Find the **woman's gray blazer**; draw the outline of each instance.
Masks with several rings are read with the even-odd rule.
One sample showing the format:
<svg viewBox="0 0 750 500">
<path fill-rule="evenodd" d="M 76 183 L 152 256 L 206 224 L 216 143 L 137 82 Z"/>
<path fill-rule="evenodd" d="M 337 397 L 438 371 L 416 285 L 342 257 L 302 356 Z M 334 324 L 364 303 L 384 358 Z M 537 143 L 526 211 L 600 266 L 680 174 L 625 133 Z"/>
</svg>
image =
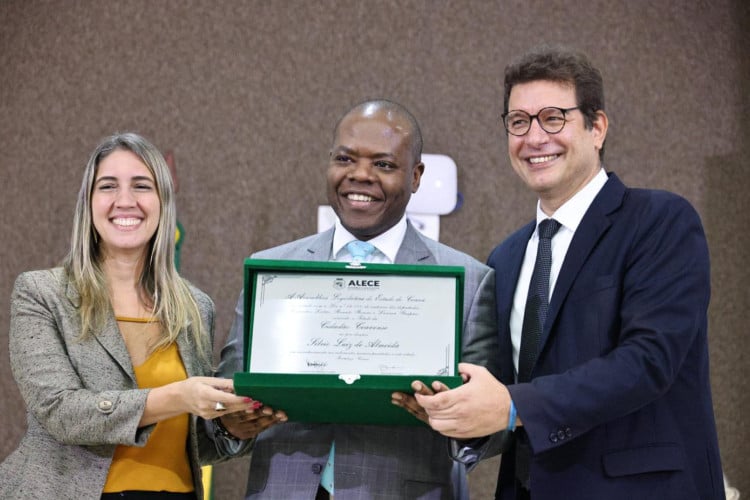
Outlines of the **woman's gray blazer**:
<svg viewBox="0 0 750 500">
<path fill-rule="evenodd" d="M 0 466 L 0 499 L 54 498 L 73 499 L 100 499 L 116 445 L 144 446 L 155 426 L 137 427 L 145 407 L 148 389 L 138 389 L 130 358 L 114 317 L 109 318 L 105 328 L 83 341 L 78 340 L 81 328 L 78 313 L 79 295 L 60 268 L 22 273 L 17 279 L 11 299 L 10 338 L 9 347 L 12 371 L 27 408 L 27 432 L 16 449 Z M 202 498 L 200 464 L 217 461 L 221 458 L 212 441 L 205 435 L 203 423 L 190 416 L 188 450 L 197 494 Z M 209 362 L 201 359 L 187 332 L 182 332 L 176 341 L 188 376 L 209 376 L 213 373 Z M 198 289 L 190 287 L 209 335 L 203 347 L 210 359 L 214 330 L 214 306 L 212 300 Z"/>
</svg>

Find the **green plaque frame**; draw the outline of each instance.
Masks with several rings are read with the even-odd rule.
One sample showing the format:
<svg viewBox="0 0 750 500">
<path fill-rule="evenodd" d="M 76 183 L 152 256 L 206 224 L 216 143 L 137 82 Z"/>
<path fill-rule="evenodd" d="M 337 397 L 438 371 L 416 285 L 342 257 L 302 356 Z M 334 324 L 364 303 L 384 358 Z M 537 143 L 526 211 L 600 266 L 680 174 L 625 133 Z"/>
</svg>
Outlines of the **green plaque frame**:
<svg viewBox="0 0 750 500">
<path fill-rule="evenodd" d="M 379 425 L 425 425 L 405 410 L 390 403 L 393 391 L 412 393 L 411 382 L 418 379 L 428 384 L 437 380 L 452 388 L 461 385 L 462 380 L 457 370 L 461 348 L 461 331 L 463 308 L 464 268 L 458 266 L 384 264 L 253 259 L 249 258 L 244 261 L 244 356 L 243 371 L 234 374 L 235 391 L 259 401 L 272 408 L 285 411 L 290 421 Z M 362 373 L 344 375 L 332 373 L 275 373 L 250 371 L 253 352 L 253 333 L 256 326 L 255 305 L 263 291 L 258 279 L 270 274 L 274 277 L 284 275 L 312 274 L 350 283 L 354 280 L 376 280 L 380 277 L 394 276 L 451 279 L 455 288 L 455 306 L 453 311 L 440 311 L 453 325 L 455 342 L 451 359 L 453 375 L 443 375 L 415 373 L 390 375 Z"/>
</svg>

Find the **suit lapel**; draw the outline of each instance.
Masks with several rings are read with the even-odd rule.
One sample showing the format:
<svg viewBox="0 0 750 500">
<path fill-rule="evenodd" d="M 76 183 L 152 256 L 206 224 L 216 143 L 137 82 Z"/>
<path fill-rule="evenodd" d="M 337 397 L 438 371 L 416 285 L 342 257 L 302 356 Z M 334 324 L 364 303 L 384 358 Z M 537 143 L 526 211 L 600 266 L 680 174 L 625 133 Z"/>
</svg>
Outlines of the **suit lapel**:
<svg viewBox="0 0 750 500">
<path fill-rule="evenodd" d="M 135 376 L 130 356 L 121 335 L 114 316 L 110 314 L 104 327 L 101 331 L 95 332 L 93 336 L 97 341 L 128 376 L 135 382 Z M 67 297 L 77 310 L 80 306 L 81 300 L 78 291 L 66 279 L 65 288 L 65 292 Z"/>
<path fill-rule="evenodd" d="M 318 237 L 312 240 L 306 249 L 306 253 L 305 260 L 316 261 L 326 261 L 333 260 L 332 249 L 334 227 L 328 230 L 319 234 Z"/>
<path fill-rule="evenodd" d="M 497 262 L 495 265 L 497 277 L 502 275 L 503 279 L 497 279 L 497 303 L 502 304 L 503 310 L 499 312 L 504 315 L 500 317 L 509 317 L 512 306 L 517 283 L 528 243 L 536 226 L 536 222 L 534 221 L 525 226 L 509 244 L 507 255 L 502 262 Z M 509 322 L 503 322 L 505 328 L 509 328 Z"/>
<path fill-rule="evenodd" d="M 516 288 L 528 242 L 537 224 L 533 221 L 519 231 L 512 240 L 508 241 L 508 249 L 503 254 L 501 259 L 493 263 L 497 276 L 502 278 L 496 280 L 496 297 L 499 318 L 508 318 L 508 320 L 498 322 L 499 338 L 503 360 L 501 372 L 502 378 L 505 383 L 513 383 L 515 376 L 513 360 L 513 352 L 509 320 L 513 303 Z"/>
<path fill-rule="evenodd" d="M 438 264 L 435 257 L 425 244 L 418 232 L 407 219 L 407 229 L 400 247 L 395 259 L 395 264 Z"/>
<path fill-rule="evenodd" d="M 112 358 L 131 379 L 136 383 L 134 371 L 131 359 L 126 347 L 118 326 L 113 315 L 110 315 L 103 329 L 95 334 L 95 338 L 100 344 L 109 354 Z"/>
<path fill-rule="evenodd" d="M 565 257 L 552 295 L 544 328 L 542 334 L 540 349 L 543 348 L 549 336 L 551 328 L 580 270 L 589 257 L 592 250 L 607 231 L 611 225 L 610 214 L 621 206 L 625 194 L 626 188 L 615 174 L 609 174 L 609 179 L 597 196 L 585 214 L 574 235 Z"/>
<path fill-rule="evenodd" d="M 196 354 L 196 349 L 192 347 L 193 338 L 189 332 L 183 329 L 177 337 L 176 341 L 181 358 L 188 377 L 203 375 L 205 372 L 199 364 L 199 359 Z"/>
</svg>

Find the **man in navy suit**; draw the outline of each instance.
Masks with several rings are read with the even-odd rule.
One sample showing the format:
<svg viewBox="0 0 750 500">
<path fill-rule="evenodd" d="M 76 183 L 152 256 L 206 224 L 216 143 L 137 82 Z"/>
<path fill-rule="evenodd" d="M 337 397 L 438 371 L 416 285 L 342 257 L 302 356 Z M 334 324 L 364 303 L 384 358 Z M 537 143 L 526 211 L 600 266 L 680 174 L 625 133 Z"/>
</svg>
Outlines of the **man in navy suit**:
<svg viewBox="0 0 750 500">
<path fill-rule="evenodd" d="M 490 253 L 489 263 L 496 271 L 496 292 L 502 371 L 499 382 L 483 368 L 466 363 L 458 366 L 468 383 L 452 391 L 436 385 L 437 394 L 416 398 L 429 414 L 432 427 L 446 435 L 463 440 L 511 430 L 514 438 L 503 455 L 496 494 L 497 499 L 658 500 L 723 499 L 722 474 L 711 397 L 707 335 L 707 310 L 710 292 L 708 247 L 698 214 L 685 199 L 664 191 L 626 188 L 616 175 L 603 170 L 602 156 L 608 126 L 601 74 L 583 55 L 553 48 L 544 48 L 526 55 L 505 69 L 504 119 L 512 168 L 538 197 L 535 220 L 514 233 Z M 527 297 L 538 248 L 539 223 L 552 217 L 560 226 L 551 238 L 548 307 L 527 375 L 518 376 Z M 472 447 L 465 447 L 456 457 L 472 458 Z M 469 441 L 481 455 L 480 441 Z"/>
</svg>

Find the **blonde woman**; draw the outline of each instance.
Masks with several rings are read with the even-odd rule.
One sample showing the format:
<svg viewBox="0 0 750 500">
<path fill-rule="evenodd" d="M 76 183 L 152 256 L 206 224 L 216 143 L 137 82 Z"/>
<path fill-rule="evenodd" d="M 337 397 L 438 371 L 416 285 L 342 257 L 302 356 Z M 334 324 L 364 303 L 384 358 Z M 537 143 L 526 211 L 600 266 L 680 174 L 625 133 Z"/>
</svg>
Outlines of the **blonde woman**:
<svg viewBox="0 0 750 500">
<path fill-rule="evenodd" d="M 13 373 L 26 405 L 28 429 L 18 448 L 0 466 L 0 498 L 151 499 L 202 499 L 200 464 L 222 459 L 198 418 L 210 419 L 236 411 L 251 411 L 258 403 L 233 394 L 232 380 L 210 378 L 215 306 L 208 296 L 179 277 L 174 266 L 175 205 L 169 168 L 156 148 L 137 134 L 127 133 L 106 138 L 93 152 L 86 167 L 76 206 L 70 249 L 62 267 L 22 273 L 16 281 L 11 301 L 10 354 Z"/>
</svg>

